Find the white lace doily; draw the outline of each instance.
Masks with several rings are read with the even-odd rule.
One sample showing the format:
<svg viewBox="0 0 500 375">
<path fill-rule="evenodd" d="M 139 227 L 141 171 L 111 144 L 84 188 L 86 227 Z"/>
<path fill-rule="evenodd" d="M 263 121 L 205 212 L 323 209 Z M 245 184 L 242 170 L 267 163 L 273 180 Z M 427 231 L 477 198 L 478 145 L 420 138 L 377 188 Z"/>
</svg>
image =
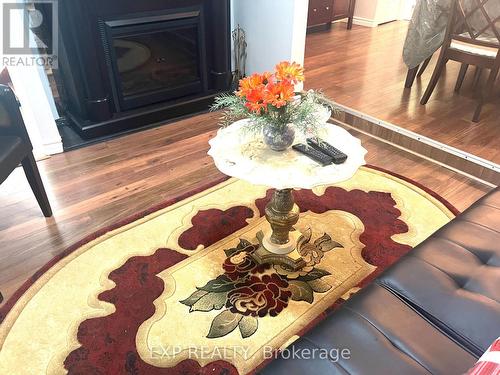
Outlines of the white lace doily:
<svg viewBox="0 0 500 375">
<path fill-rule="evenodd" d="M 215 137 L 209 141 L 211 147 L 208 153 L 213 159 L 218 169 L 223 173 L 249 182 L 256 185 L 262 185 L 278 189 L 293 188 L 299 188 L 310 189 L 317 186 L 332 184 L 346 180 L 352 177 L 361 165 L 365 164 L 364 156 L 367 152 L 361 145 L 360 140 L 354 137 L 343 128 L 327 123 L 319 130 L 318 136 L 342 151 L 348 155 L 347 161 L 339 165 L 329 165 L 324 167 L 290 148 L 282 152 L 273 151 L 264 144 L 262 134 L 244 130 L 249 120 L 240 120 L 225 128 L 221 128 Z M 297 134 L 294 143 L 305 143 L 305 136 Z"/>
</svg>

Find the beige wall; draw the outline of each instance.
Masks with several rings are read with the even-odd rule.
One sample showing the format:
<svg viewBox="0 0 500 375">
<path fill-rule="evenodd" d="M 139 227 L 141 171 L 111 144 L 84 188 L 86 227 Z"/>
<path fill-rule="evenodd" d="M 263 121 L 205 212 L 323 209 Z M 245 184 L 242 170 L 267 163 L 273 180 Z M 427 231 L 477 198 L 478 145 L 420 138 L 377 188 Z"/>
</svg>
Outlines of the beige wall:
<svg viewBox="0 0 500 375">
<path fill-rule="evenodd" d="M 356 3 L 354 15 L 357 17 L 361 18 L 370 19 L 375 19 L 375 18 L 377 7 L 378 0 L 357 0 Z"/>
<path fill-rule="evenodd" d="M 357 0 L 354 15 L 354 23 L 363 26 L 374 27 L 382 23 L 396 20 L 401 18 L 401 11 L 404 5 L 407 0 Z"/>
</svg>

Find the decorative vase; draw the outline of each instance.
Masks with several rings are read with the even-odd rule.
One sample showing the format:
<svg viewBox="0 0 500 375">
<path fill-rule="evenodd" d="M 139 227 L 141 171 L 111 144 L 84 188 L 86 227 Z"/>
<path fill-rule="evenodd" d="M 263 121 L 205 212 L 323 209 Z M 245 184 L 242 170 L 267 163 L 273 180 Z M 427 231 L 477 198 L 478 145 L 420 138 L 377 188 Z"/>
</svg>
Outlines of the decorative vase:
<svg viewBox="0 0 500 375">
<path fill-rule="evenodd" d="M 263 137 L 265 144 L 269 146 L 272 150 L 277 151 L 283 151 L 290 147 L 293 144 L 295 136 L 295 130 L 292 124 L 287 124 L 284 126 L 277 126 L 273 124 L 267 124 L 263 129 Z"/>
</svg>

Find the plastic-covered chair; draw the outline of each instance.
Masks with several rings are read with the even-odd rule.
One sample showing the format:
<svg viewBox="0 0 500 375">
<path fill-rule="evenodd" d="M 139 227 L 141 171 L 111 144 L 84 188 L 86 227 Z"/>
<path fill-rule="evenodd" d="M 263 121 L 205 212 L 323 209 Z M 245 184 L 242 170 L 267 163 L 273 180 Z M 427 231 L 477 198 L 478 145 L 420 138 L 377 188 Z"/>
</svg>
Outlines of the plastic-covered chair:
<svg viewBox="0 0 500 375">
<path fill-rule="evenodd" d="M 450 18 L 440 55 L 429 84 L 421 100 L 421 104 L 427 103 L 433 91 L 448 60 L 453 60 L 463 63 L 459 76 L 457 87 L 459 87 L 469 65 L 474 65 L 481 69 L 490 69 L 490 74 L 488 80 L 478 99 L 478 103 L 475 110 L 472 121 L 478 122 L 483 104 L 492 94 L 494 85 L 500 68 L 500 14 L 498 0 L 475 0 L 471 1 L 459 0 L 454 0 L 452 14 Z"/>
</svg>

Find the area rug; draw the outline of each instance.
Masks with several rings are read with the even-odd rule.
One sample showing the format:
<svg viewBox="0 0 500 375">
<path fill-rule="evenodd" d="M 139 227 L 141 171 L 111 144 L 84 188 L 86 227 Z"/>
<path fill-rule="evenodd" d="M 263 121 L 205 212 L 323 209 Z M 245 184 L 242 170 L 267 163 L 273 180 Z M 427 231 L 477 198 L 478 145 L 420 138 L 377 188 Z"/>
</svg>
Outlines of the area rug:
<svg viewBox="0 0 500 375">
<path fill-rule="evenodd" d="M 316 189 L 294 191 L 301 214 L 296 229 L 303 233 L 305 268 L 293 273 L 281 267 L 255 264 L 250 254 L 256 249 L 258 231 L 267 229 L 263 210 L 273 192 L 269 189 L 230 178 L 182 200 L 166 203 L 81 241 L 38 272 L 0 309 L 0 374 L 245 374 L 254 372 L 263 366 L 273 353 L 284 348 L 324 318 L 326 314 L 354 294 L 382 271 L 455 216 L 456 210 L 434 193 L 408 180 L 372 167 L 364 167 L 349 181 Z"/>
</svg>

